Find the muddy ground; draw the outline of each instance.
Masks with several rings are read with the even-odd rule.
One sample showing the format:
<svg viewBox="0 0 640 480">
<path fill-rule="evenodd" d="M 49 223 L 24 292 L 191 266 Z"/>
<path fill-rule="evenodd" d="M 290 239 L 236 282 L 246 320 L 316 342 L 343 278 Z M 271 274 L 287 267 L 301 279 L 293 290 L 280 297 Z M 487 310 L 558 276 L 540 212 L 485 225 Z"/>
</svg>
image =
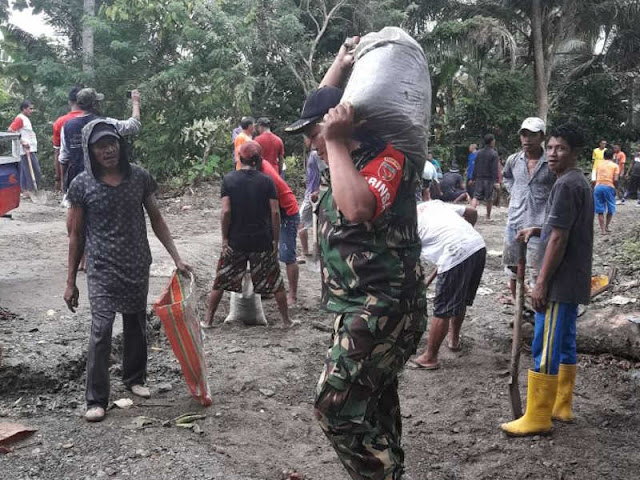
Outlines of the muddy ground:
<svg viewBox="0 0 640 480">
<path fill-rule="evenodd" d="M 156 319 L 150 319 L 149 384 L 154 395 L 148 400 L 134 399 L 134 406 L 128 410 L 112 409 L 102 424 L 87 424 L 83 419 L 84 358 L 90 323 L 86 295 L 76 315 L 66 310 L 62 297 L 65 283 L 66 246 L 64 212 L 54 200 L 44 207 L 24 201 L 11 220 L 0 218 L 0 341 L 4 346 L 4 363 L 0 370 L 0 422 L 19 422 L 39 429 L 34 436 L 13 445 L 13 452 L 0 456 L 0 479 L 89 479 L 93 478 L 279 480 L 284 470 L 296 470 L 310 480 L 348 480 L 341 465 L 312 416 L 313 391 L 330 338 L 330 320 L 319 307 L 319 272 L 311 262 L 301 266 L 299 302 L 291 311 L 302 327 L 286 331 L 277 324 L 267 327 L 224 326 L 207 332 L 206 347 L 213 406 L 205 410 L 189 397 L 178 366 Z M 496 427 L 510 418 L 507 382 L 511 330 L 508 325 L 514 308 L 498 301 L 505 291 L 499 256 L 506 208 L 498 208 L 491 223 L 481 219 L 478 225 L 490 253 L 481 292 L 463 328 L 464 349 L 457 354 L 442 350 L 442 370 L 431 372 L 406 370 L 400 381 L 407 469 L 413 479 L 635 479 L 640 469 L 637 441 L 640 430 L 640 375 L 636 344 L 628 344 L 631 360 L 605 354 L 580 354 L 573 425 L 557 425 L 551 436 L 507 440 Z M 199 295 L 203 298 L 210 286 L 219 249 L 218 194 L 216 186 L 206 184 L 180 197 L 162 199 L 163 210 L 183 258 L 197 267 Z M 620 208 L 611 237 L 596 236 L 595 271 L 603 272 L 613 263 L 621 267 L 616 289 L 601 296 L 581 319 L 597 314 L 606 317 L 639 309 L 634 303 L 619 307 L 608 304 L 615 294 L 637 299 L 640 289 L 629 282 L 638 277 L 638 269 L 621 247 L 640 217 L 640 209 L 632 203 Z M 151 233 L 153 260 L 150 303 L 159 295 L 173 267 L 169 257 Z M 207 418 L 199 422 L 201 433 L 161 424 L 186 412 L 203 412 Z M 115 334 L 112 374 L 112 400 L 130 396 L 119 383 L 119 319 Z M 263 301 L 268 319 L 278 320 L 274 301 Z M 532 363 L 526 353 L 522 360 L 521 387 L 525 393 L 526 368 Z M 151 424 L 139 428 L 133 421 L 140 416 L 151 417 Z M 218 315 L 223 318 L 229 308 L 226 296 Z M 79 285 L 83 296 L 87 288 L 81 275 Z"/>
</svg>

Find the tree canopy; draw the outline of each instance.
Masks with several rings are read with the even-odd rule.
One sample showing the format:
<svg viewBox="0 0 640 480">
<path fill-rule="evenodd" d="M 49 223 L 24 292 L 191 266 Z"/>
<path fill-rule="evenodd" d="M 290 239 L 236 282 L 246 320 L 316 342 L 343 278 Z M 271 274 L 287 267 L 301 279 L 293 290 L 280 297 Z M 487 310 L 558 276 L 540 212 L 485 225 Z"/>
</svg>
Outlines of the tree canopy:
<svg viewBox="0 0 640 480">
<path fill-rule="evenodd" d="M 44 158 L 49 152 L 52 121 L 66 110 L 66 94 L 73 85 L 90 85 L 105 94 L 103 113 L 120 119 L 129 115 L 125 92 L 137 87 L 142 93 L 143 131 L 134 144 L 134 157 L 161 177 L 191 179 L 227 171 L 231 164 L 231 132 L 243 115 L 270 116 L 276 133 L 297 116 L 306 93 L 314 89 L 345 37 L 376 30 L 386 25 L 402 26 L 422 44 L 429 58 L 433 87 L 431 146 L 446 162 L 488 131 L 496 135 L 499 145 L 509 152 L 517 148 L 517 128 L 524 117 L 539 114 L 553 123 L 572 118 L 582 125 L 592 143 L 602 136 L 626 144 L 637 140 L 640 123 L 640 13 L 639 3 L 622 0 L 593 0 L 582 2 L 375 0 L 95 0 L 95 16 L 85 14 L 86 0 L 17 0 L 13 9 L 31 8 L 42 13 L 66 41 L 34 37 L 7 22 L 9 3 L 0 0 L 0 19 L 2 23 L 0 119 L 7 126 L 23 97 L 32 99 L 36 107 L 33 121 L 42 144 Z M 93 32 L 92 70 L 83 69 L 83 29 Z M 284 137 L 288 153 L 302 153 L 301 139 Z"/>
</svg>

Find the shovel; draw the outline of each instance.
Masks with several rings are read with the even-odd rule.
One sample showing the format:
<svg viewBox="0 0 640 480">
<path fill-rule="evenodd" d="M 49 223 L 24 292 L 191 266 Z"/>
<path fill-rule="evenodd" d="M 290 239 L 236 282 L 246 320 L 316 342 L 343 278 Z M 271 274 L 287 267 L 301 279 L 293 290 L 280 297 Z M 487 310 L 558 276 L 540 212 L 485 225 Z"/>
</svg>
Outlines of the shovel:
<svg viewBox="0 0 640 480">
<path fill-rule="evenodd" d="M 30 175 L 33 183 L 34 189 L 33 191 L 29 191 L 28 193 L 33 203 L 42 205 L 46 204 L 48 199 L 47 192 L 42 190 L 38 190 L 38 187 L 33 167 L 32 160 L 30 155 L 30 151 L 27 150 L 26 153 L 27 158 L 27 162 L 29 169 Z"/>
<path fill-rule="evenodd" d="M 525 295 L 525 283 L 526 249 L 526 244 L 522 244 L 521 256 L 517 266 L 516 279 L 516 297 L 515 314 L 514 318 L 509 384 L 509 391 L 512 413 L 515 420 L 522 416 L 522 406 L 519 385 L 519 373 L 520 357 L 522 345 L 521 328 L 524 307 Z"/>
</svg>

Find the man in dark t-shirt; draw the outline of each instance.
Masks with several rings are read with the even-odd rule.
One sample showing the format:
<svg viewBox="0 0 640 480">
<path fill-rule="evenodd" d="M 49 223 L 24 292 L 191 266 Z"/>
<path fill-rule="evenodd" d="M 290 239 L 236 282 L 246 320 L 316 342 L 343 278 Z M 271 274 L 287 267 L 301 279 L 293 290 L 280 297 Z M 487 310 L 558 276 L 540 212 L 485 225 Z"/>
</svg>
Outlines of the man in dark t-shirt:
<svg viewBox="0 0 640 480">
<path fill-rule="evenodd" d="M 499 159 L 497 151 L 495 149 L 495 137 L 491 134 L 484 135 L 484 148 L 478 151 L 473 172 L 472 179 L 474 191 L 474 197 L 471 204 L 472 208 L 477 208 L 480 201 L 486 201 L 487 220 L 490 220 L 492 205 L 494 186 L 498 178 L 498 163 Z"/>
<path fill-rule="evenodd" d="M 280 212 L 277 192 L 274 182 L 266 175 L 260 172 L 262 160 L 260 154 L 250 155 L 245 142 L 238 150 L 241 168 L 226 175 L 223 180 L 221 189 L 222 207 L 221 223 L 222 241 L 222 251 L 218 262 L 216 276 L 202 327 L 207 328 L 213 326 L 213 318 L 225 291 L 242 292 L 242 280 L 249 262 L 254 291 L 259 294 L 273 294 L 285 326 L 292 326 L 288 314 L 287 300 L 277 256 L 280 225 Z"/>
<path fill-rule="evenodd" d="M 532 347 L 534 370 L 529 370 L 529 376 L 526 413 L 520 419 L 500 425 L 507 434 L 518 436 L 535 435 L 548 432 L 552 427 L 552 418 L 561 421 L 573 420 L 572 405 L 573 390 L 576 374 L 576 325 L 578 304 L 589 304 L 592 263 L 594 203 L 590 186 L 577 165 L 579 152 L 585 141 L 575 125 L 567 124 L 551 130 L 546 149 L 549 167 L 558 177 L 552 189 L 547 205 L 544 226 L 521 230 L 516 238 L 526 243 L 531 236 L 541 236 L 545 251 L 537 281 L 531 295 L 532 306 L 536 309 L 535 331 Z"/>
<path fill-rule="evenodd" d="M 445 173 L 440 183 L 440 186 L 444 201 L 447 202 L 459 203 L 464 201 L 468 201 L 469 197 L 464 187 L 464 179 L 457 168 L 451 168 L 449 172 Z"/>
</svg>

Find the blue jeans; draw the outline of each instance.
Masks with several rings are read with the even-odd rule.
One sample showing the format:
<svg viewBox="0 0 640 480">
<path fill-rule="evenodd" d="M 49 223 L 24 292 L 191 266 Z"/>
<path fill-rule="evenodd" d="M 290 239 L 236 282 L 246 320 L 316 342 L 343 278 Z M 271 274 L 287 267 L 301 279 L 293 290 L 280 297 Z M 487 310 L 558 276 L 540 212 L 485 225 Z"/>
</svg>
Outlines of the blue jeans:
<svg viewBox="0 0 640 480">
<path fill-rule="evenodd" d="M 300 224 L 300 217 L 299 212 L 291 216 L 281 215 L 281 220 L 279 240 L 279 260 L 287 265 L 296 263 L 297 259 L 296 248 L 296 244 L 299 222 Z"/>
<path fill-rule="evenodd" d="M 559 364 L 575 365 L 577 360 L 576 335 L 576 325 L 578 305 L 574 304 L 555 302 L 549 302 L 545 312 L 536 312 L 535 321 L 535 331 L 532 346 L 532 351 L 536 372 L 553 375 L 558 374 Z"/>
</svg>

